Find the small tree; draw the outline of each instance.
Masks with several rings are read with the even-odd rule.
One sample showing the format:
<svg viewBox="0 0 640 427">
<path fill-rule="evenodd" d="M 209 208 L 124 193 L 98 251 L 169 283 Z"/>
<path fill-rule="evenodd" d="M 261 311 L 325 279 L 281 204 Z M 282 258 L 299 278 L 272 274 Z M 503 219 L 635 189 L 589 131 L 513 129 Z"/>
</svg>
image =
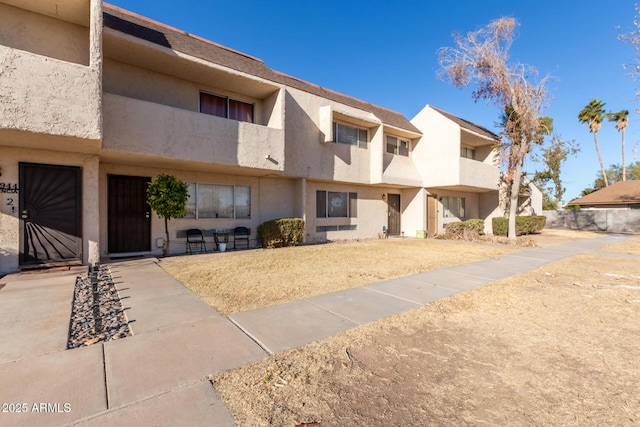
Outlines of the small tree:
<svg viewBox="0 0 640 427">
<path fill-rule="evenodd" d="M 544 149 L 541 155 L 543 161 L 546 167 L 541 171 L 536 172 L 532 181 L 543 191 L 544 200 L 543 201 L 543 209 L 557 209 L 561 204 L 565 189 L 562 184 L 561 177 L 561 166 L 567 160 L 568 156 L 577 154 L 580 150 L 575 140 L 569 141 L 565 141 L 558 133 L 554 133 L 551 137 L 550 145 Z M 550 189 L 546 186 L 550 180 L 554 188 Z"/>
<path fill-rule="evenodd" d="M 166 238 L 163 248 L 163 256 L 169 256 L 169 243 L 170 241 L 168 227 L 168 220 L 174 218 L 183 218 L 186 214 L 186 204 L 188 197 L 188 185 L 184 182 L 170 175 L 160 174 L 150 183 L 147 192 L 147 202 L 160 218 L 164 218 Z"/>
</svg>

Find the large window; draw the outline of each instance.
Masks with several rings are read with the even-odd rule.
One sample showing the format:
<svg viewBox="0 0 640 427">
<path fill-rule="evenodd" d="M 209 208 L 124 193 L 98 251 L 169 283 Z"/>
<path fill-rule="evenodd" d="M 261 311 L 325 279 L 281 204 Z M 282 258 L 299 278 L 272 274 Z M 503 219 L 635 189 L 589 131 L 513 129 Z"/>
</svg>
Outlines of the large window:
<svg viewBox="0 0 640 427">
<path fill-rule="evenodd" d="M 357 217 L 357 193 L 345 192 L 335 192 L 318 190 L 316 193 L 316 217 L 320 218 L 331 217 L 348 217 L 353 218 Z"/>
<path fill-rule="evenodd" d="M 200 92 L 200 112 L 203 113 L 239 121 L 249 122 L 254 123 L 254 105 L 249 103 L 244 102 L 222 96 Z"/>
<path fill-rule="evenodd" d="M 251 187 L 247 186 L 215 185 L 213 184 L 189 183 L 189 197 L 186 208 L 187 212 L 186 218 L 234 218 L 238 219 L 251 217 Z"/>
<path fill-rule="evenodd" d="M 336 143 L 351 145 L 366 149 L 368 141 L 368 133 L 367 129 L 363 129 L 347 125 L 340 123 L 334 122 L 334 138 Z"/>
<path fill-rule="evenodd" d="M 409 156 L 409 151 L 410 141 L 404 140 L 391 136 L 386 136 L 386 149 L 387 153 L 400 155 L 405 156 Z"/>
<path fill-rule="evenodd" d="M 465 198 L 457 197 L 446 196 L 442 198 L 443 209 L 444 213 L 443 214 L 444 218 L 465 218 Z"/>
</svg>

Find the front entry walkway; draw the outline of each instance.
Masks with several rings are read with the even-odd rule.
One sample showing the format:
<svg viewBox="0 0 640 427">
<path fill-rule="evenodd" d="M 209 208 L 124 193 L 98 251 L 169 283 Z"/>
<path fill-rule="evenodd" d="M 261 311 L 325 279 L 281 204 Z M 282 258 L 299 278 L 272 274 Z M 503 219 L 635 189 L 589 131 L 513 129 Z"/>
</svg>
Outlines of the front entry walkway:
<svg viewBox="0 0 640 427">
<path fill-rule="evenodd" d="M 152 258 L 110 264 L 111 274 L 121 296 L 133 334 L 129 337 L 72 350 L 65 350 L 75 277 L 86 272 L 86 267 L 63 272 L 46 272 L 11 275 L 0 279 L 0 314 L 0 400 L 4 405 L 0 414 L 0 425 L 48 426 L 69 425 L 103 426 L 118 425 L 235 425 L 232 417 L 217 397 L 207 377 L 287 349 L 296 347 L 393 314 L 402 312 L 467 289 L 620 241 L 631 236 L 609 235 L 601 237 L 523 251 L 493 259 L 436 270 L 267 308 L 234 314 L 228 319 L 221 316 L 162 270 Z"/>
</svg>

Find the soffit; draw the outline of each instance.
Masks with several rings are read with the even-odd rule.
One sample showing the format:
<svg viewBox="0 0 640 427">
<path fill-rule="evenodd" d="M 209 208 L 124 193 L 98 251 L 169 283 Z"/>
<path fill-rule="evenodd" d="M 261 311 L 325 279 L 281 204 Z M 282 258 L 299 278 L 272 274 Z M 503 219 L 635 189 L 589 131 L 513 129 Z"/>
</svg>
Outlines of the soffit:
<svg viewBox="0 0 640 427">
<path fill-rule="evenodd" d="M 49 0 L 3 0 L 3 3 L 19 8 L 79 25 L 88 27 L 90 19 L 90 0 L 57 0 L 53 1 Z"/>
<path fill-rule="evenodd" d="M 242 93 L 262 99 L 279 90 L 279 86 L 270 82 L 247 75 L 234 70 L 193 57 L 131 36 L 124 35 L 114 30 L 106 28 L 103 35 L 103 44 L 105 57 L 136 66 L 183 79 L 225 89 L 234 92 Z"/>
</svg>

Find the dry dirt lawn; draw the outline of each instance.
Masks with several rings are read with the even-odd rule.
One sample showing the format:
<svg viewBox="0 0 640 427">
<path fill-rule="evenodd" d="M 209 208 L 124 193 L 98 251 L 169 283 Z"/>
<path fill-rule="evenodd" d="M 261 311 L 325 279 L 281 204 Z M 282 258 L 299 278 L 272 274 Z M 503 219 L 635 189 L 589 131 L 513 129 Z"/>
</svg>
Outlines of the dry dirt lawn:
<svg viewBox="0 0 640 427">
<path fill-rule="evenodd" d="M 581 255 L 473 289 L 405 313 L 388 318 L 297 349 L 285 352 L 212 378 L 216 390 L 241 426 L 293 426 L 305 423 L 317 423 L 321 426 L 506 425 L 640 425 L 640 257 L 612 256 L 616 253 L 640 255 L 640 235 L 596 254 Z M 553 235 L 551 241 L 566 241 L 566 236 Z"/>
<path fill-rule="evenodd" d="M 400 277 L 438 268 L 490 258 L 514 252 L 521 249 L 504 245 L 448 241 L 442 240 L 391 239 L 356 242 L 343 242 L 276 249 L 266 249 L 163 258 L 160 265 L 204 301 L 224 315 L 268 306 L 350 288 L 363 286 L 387 279 Z"/>
</svg>

